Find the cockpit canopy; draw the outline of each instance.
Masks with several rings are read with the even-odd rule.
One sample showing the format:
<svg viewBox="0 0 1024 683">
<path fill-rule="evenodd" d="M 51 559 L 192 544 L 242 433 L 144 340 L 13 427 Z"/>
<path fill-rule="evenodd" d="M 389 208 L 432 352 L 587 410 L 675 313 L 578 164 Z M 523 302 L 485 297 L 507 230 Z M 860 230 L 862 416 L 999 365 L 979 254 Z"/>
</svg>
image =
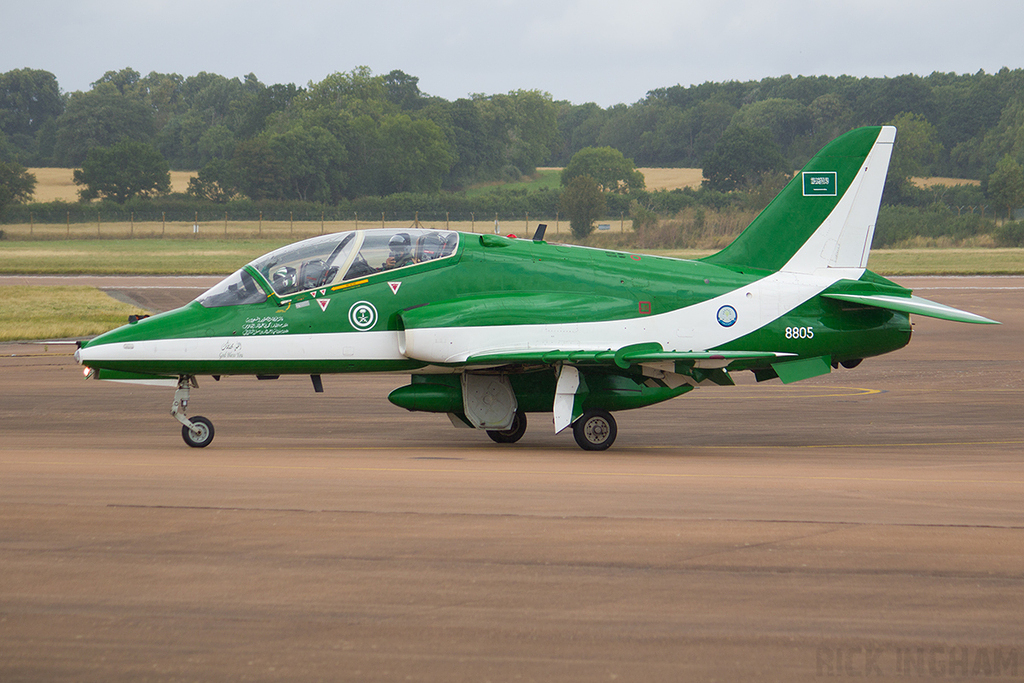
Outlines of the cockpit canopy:
<svg viewBox="0 0 1024 683">
<path fill-rule="evenodd" d="M 280 297 L 327 286 L 450 256 L 455 253 L 458 243 L 458 232 L 411 228 L 407 229 L 386 229 L 337 233 L 313 238 L 282 247 L 251 262 L 248 266 L 260 273 Z M 196 299 L 205 307 L 214 307 L 247 304 L 265 300 L 269 295 L 245 269 L 241 269 Z"/>
</svg>

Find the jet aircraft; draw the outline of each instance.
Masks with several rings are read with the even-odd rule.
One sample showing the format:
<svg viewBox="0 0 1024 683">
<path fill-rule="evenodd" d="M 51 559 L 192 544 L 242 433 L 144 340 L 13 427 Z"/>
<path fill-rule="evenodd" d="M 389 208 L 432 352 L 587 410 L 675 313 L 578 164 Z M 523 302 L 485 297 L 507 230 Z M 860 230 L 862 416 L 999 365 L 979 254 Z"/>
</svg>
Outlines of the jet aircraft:
<svg viewBox="0 0 1024 683">
<path fill-rule="evenodd" d="M 309 238 L 257 258 L 182 308 L 140 319 L 80 344 L 76 357 L 92 378 L 176 386 L 171 410 L 189 447 L 206 447 L 214 437 L 213 423 L 203 417 L 187 417 L 186 408 L 197 376 L 255 375 L 264 380 L 287 374 L 310 375 L 314 391 L 321 392 L 323 374 L 357 372 L 408 373 L 409 383 L 394 390 L 388 400 L 404 409 L 446 414 L 454 426 L 483 430 L 497 443 L 512 443 L 524 436 L 528 413 L 552 413 L 555 433 L 570 427 L 579 446 L 590 451 L 609 448 L 617 434 L 614 412 L 656 404 L 709 384 L 733 385 L 736 372 L 751 371 L 759 382 L 777 378 L 787 384 L 857 365 L 864 359 L 896 350 L 910 342 L 912 314 L 971 323 L 996 323 L 986 318 L 917 297 L 911 291 L 865 269 L 896 131 L 887 126 L 859 128 L 840 136 L 821 150 L 727 248 L 701 260 L 684 260 L 545 242 L 542 226 L 532 240 L 416 228 L 360 230 Z"/>
</svg>

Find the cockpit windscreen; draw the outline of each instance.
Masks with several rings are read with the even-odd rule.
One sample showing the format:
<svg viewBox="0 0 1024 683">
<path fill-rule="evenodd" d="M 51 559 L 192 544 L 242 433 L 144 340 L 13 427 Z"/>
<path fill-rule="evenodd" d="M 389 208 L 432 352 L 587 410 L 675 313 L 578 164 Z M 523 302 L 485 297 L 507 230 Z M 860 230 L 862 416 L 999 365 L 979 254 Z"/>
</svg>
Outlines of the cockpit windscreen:
<svg viewBox="0 0 1024 683">
<path fill-rule="evenodd" d="M 250 265 L 264 275 L 279 296 L 329 286 L 334 284 L 449 256 L 454 253 L 458 243 L 458 232 L 411 229 L 385 229 L 341 233 L 315 238 L 284 247 L 254 261 Z"/>
<path fill-rule="evenodd" d="M 458 246 L 458 232 L 410 228 L 406 229 L 384 229 L 338 233 L 312 238 L 280 248 L 253 261 L 248 265 L 263 276 L 278 296 L 286 296 L 300 292 L 331 286 L 335 284 L 451 256 Z M 257 303 L 265 300 L 267 296 L 255 278 L 241 269 L 196 299 L 206 308 Z"/>
<path fill-rule="evenodd" d="M 240 269 L 198 297 L 197 301 L 206 308 L 211 308 L 249 304 L 266 301 L 268 295 L 263 290 L 252 275 L 244 270 Z"/>
</svg>

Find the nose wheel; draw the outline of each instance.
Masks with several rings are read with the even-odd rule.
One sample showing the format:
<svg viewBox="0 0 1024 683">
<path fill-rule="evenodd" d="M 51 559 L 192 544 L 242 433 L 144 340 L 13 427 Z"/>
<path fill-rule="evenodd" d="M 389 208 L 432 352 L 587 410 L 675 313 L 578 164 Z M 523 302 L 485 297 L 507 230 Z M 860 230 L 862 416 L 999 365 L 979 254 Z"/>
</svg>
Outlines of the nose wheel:
<svg viewBox="0 0 1024 683">
<path fill-rule="evenodd" d="M 178 384 L 170 414 L 182 424 L 182 436 L 187 446 L 195 448 L 203 448 L 209 445 L 214 437 L 214 428 L 210 420 L 201 416 L 197 416 L 190 419 L 186 416 L 186 411 L 191 387 L 199 387 L 194 376 L 179 376 Z"/>
<path fill-rule="evenodd" d="M 200 416 L 191 417 L 192 428 L 182 425 L 182 435 L 185 442 L 189 446 L 195 448 L 204 448 L 212 442 L 214 435 L 214 428 L 211 421 L 204 417 Z"/>
</svg>

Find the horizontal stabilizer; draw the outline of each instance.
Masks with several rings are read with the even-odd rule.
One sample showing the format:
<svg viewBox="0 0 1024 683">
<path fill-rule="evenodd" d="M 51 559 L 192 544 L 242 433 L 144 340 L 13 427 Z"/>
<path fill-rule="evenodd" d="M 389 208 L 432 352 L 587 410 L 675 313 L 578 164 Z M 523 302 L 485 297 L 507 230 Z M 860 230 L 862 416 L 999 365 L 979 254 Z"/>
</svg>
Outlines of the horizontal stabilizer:
<svg viewBox="0 0 1024 683">
<path fill-rule="evenodd" d="M 822 293 L 821 297 L 853 303 L 951 321 L 981 324 L 1002 324 L 997 321 L 972 313 L 951 307 L 916 296 L 905 297 L 882 294 Z"/>
</svg>

